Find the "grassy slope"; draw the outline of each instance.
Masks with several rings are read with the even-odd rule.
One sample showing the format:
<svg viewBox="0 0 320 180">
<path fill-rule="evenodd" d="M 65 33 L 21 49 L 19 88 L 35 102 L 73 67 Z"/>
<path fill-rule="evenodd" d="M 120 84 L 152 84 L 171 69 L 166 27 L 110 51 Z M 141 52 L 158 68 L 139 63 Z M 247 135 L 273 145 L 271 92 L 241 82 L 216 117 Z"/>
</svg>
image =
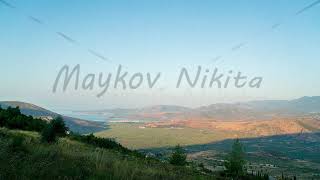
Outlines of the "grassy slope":
<svg viewBox="0 0 320 180">
<path fill-rule="evenodd" d="M 0 179 L 207 179 L 210 177 L 202 175 L 190 168 L 186 167 L 177 167 L 150 159 L 143 159 L 126 155 L 112 150 L 97 148 L 71 140 L 67 138 L 61 138 L 57 143 L 49 145 L 41 143 L 37 133 L 25 131 L 17 131 L 0 128 Z M 19 144 L 19 139 L 22 140 Z"/>
</svg>

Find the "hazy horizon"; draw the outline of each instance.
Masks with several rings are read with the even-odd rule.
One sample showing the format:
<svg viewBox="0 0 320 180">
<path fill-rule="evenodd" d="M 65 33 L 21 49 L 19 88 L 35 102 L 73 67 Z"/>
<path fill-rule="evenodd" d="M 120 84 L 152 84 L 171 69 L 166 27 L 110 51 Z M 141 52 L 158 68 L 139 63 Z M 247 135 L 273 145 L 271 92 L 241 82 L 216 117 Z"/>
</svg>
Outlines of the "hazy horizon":
<svg viewBox="0 0 320 180">
<path fill-rule="evenodd" d="M 320 96 L 301 96 L 303 97 L 299 97 L 292 99 L 262 99 L 248 100 L 240 101 L 220 102 L 216 102 L 207 104 L 203 104 L 198 106 L 188 106 L 176 104 L 153 104 L 142 106 L 115 106 L 99 107 L 95 108 L 91 107 L 83 107 L 77 108 L 58 106 L 51 106 L 53 107 L 42 105 L 44 106 L 31 102 L 16 100 L 0 100 L 0 102 L 8 102 L 13 101 L 25 103 L 29 103 L 54 112 L 60 113 L 65 115 L 67 114 L 62 112 L 67 112 L 86 111 L 96 111 L 110 109 L 133 109 L 137 108 L 137 109 L 141 108 L 145 108 L 155 106 L 177 106 L 189 108 L 193 109 L 194 108 L 198 108 L 208 106 L 215 104 L 233 104 L 250 102 L 259 101 L 289 101 L 296 100 L 301 98 L 310 97 L 320 97 Z"/>
</svg>

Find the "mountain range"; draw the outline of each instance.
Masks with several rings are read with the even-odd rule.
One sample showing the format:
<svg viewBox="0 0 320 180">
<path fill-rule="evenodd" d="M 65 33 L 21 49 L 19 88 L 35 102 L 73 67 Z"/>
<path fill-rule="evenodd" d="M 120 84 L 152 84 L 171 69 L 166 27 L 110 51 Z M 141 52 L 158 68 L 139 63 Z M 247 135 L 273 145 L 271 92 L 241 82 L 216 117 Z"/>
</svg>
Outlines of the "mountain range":
<svg viewBox="0 0 320 180">
<path fill-rule="evenodd" d="M 201 119 L 221 121 L 228 120 L 228 121 L 245 120 L 265 120 L 282 117 L 288 118 L 293 117 L 302 116 L 320 113 L 320 96 L 316 96 L 308 97 L 306 96 L 301 98 L 292 100 L 269 100 L 253 101 L 234 103 L 220 103 L 194 108 L 190 108 L 181 106 L 165 105 L 147 106 L 149 107 L 130 109 L 123 109 L 119 108 L 115 109 L 110 109 L 91 111 L 85 111 L 85 113 L 98 114 L 108 113 L 113 114 L 111 118 L 122 119 L 147 120 L 152 121 L 179 119 L 196 119 L 201 120 Z"/>
</svg>

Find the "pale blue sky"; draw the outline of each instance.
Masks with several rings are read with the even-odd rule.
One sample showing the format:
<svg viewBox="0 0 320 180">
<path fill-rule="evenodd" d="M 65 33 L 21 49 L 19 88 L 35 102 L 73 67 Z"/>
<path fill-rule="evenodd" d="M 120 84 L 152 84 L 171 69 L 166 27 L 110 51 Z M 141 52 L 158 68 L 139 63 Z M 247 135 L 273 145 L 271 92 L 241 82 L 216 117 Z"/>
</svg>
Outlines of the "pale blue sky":
<svg viewBox="0 0 320 180">
<path fill-rule="evenodd" d="M 298 16 L 293 13 L 315 2 L 311 0 L 184 0 L 178 0 L 113 0 L 68 0 L 43 1 L 31 0 L 6 0 L 17 8 L 12 9 L 0 3 L 0 67 L 1 77 L 0 100 L 15 100 L 26 101 L 50 108 L 91 109 L 97 108 L 141 106 L 157 104 L 175 104 L 189 106 L 197 106 L 220 102 L 229 102 L 259 99 L 291 99 L 306 95 L 319 95 L 320 87 L 318 82 L 320 62 L 320 4 L 313 7 Z M 149 72 L 154 75 L 158 72 L 162 72 L 159 82 L 153 90 L 143 88 L 128 91 L 110 90 L 101 99 L 95 96 L 100 89 L 96 86 L 94 91 L 72 91 L 52 93 L 52 86 L 59 70 L 65 64 L 72 66 L 80 64 L 82 74 L 89 73 L 110 72 L 114 74 L 118 64 L 124 65 L 129 73 L 140 72 Z M 229 88 L 225 89 L 209 88 L 204 89 L 198 88 L 193 89 L 187 88 L 176 89 L 175 86 L 181 67 L 188 67 L 194 73 L 198 64 L 212 70 L 217 66 L 222 72 L 239 71 L 250 77 L 263 76 L 262 88 L 256 89 L 245 88 L 241 89 Z M 88 48 L 95 50 L 112 61 L 107 63 L 87 52 Z M 61 32 L 75 39 L 79 44 L 73 44 L 58 36 L 55 32 Z M 248 43 L 236 51 L 230 49 L 242 42 Z M 33 22 L 28 16 L 35 17 L 43 21 L 43 25 Z M 211 60 L 218 56 L 223 56 L 217 63 Z M 275 29 L 270 28 L 277 23 L 282 24 Z"/>
</svg>

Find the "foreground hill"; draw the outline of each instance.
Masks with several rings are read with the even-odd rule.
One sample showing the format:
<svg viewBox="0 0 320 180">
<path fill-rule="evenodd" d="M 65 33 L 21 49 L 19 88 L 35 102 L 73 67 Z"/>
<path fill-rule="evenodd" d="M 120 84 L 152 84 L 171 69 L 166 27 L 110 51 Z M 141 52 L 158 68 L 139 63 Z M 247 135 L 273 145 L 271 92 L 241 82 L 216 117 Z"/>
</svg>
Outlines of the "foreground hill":
<svg viewBox="0 0 320 180">
<path fill-rule="evenodd" d="M 204 175 L 190 167 L 179 167 L 161 162 L 155 159 L 138 157 L 115 150 L 99 148 L 86 144 L 67 138 L 60 138 L 57 143 L 51 144 L 41 143 L 38 133 L 29 131 L 9 130 L 4 128 L 0 128 L 0 179 L 142 179 L 169 179 L 216 179 L 212 176 Z"/>
<path fill-rule="evenodd" d="M 59 116 L 59 114 L 43 108 L 35 105 L 33 104 L 23 102 L 15 101 L 0 101 L 0 105 L 2 108 L 13 107 L 19 107 L 21 112 L 26 115 L 28 115 L 32 116 L 36 118 L 40 118 L 47 121 L 54 119 L 54 118 Z M 104 124 L 97 122 L 89 121 L 71 117 L 66 116 L 62 116 L 65 122 L 70 129 L 71 131 L 81 133 L 90 133 L 100 131 L 105 129 Z"/>
</svg>

